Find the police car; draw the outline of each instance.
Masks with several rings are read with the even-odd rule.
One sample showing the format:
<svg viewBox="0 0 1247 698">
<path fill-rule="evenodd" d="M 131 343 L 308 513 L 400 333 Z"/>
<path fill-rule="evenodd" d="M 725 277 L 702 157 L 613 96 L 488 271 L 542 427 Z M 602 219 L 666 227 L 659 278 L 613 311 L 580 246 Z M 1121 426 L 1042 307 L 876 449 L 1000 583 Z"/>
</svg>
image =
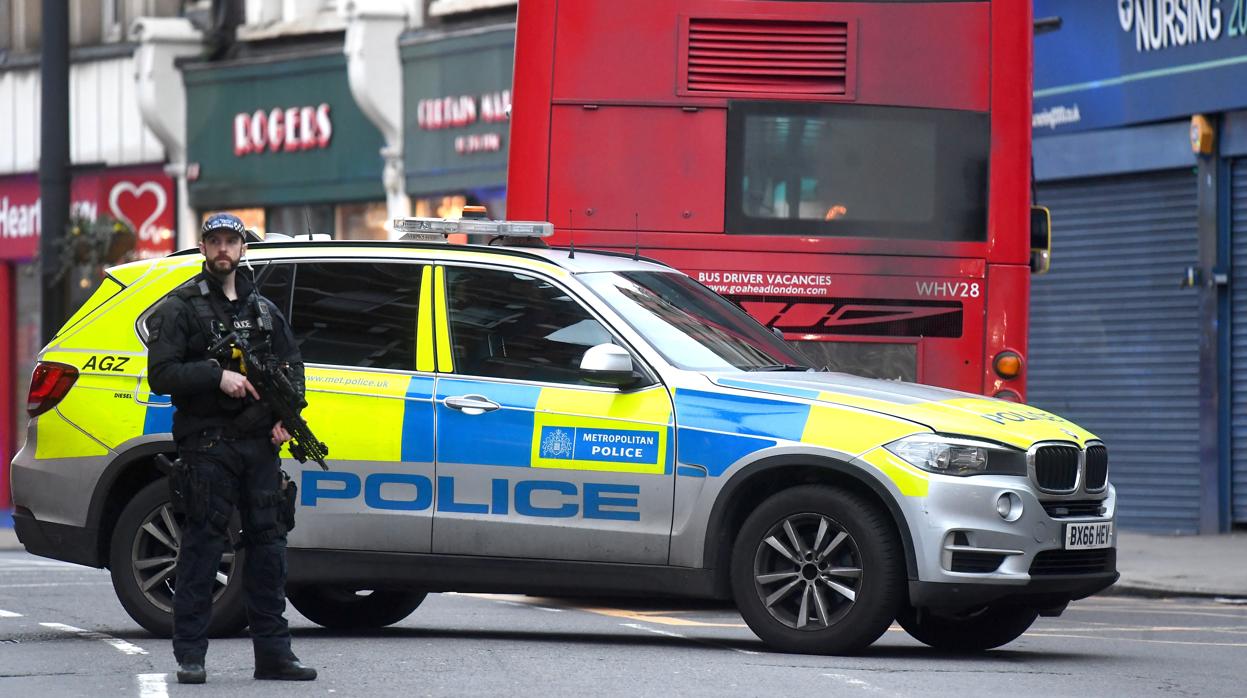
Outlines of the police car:
<svg viewBox="0 0 1247 698">
<path fill-rule="evenodd" d="M 947 390 L 808 369 L 800 355 L 729 302 L 670 267 L 633 256 L 523 245 L 553 230 L 548 223 L 402 219 L 395 224 L 417 239 L 387 242 L 292 240 L 251 244 L 243 268 L 288 317 L 307 365 L 307 423 L 329 447 L 328 470 L 286 458 L 283 465 L 300 487 L 296 527 L 289 536 L 289 600 L 305 617 L 330 628 L 376 628 L 403 620 L 433 591 L 557 594 L 656 594 L 733 599 L 750 628 L 777 650 L 812 653 L 851 653 L 872 644 L 895 619 L 918 640 L 937 648 L 968 651 L 996 647 L 1019 637 L 1039 615 L 1059 615 L 1069 601 L 1096 593 L 1116 581 L 1115 491 L 1108 481 L 1107 447 L 1085 429 L 1039 409 Z M 191 249 L 164 258 L 118 266 L 40 354 L 30 390 L 27 440 L 11 466 L 16 534 L 31 553 L 110 570 L 119 600 L 139 625 L 167 636 L 180 531 L 155 455 L 173 453 L 170 401 L 147 386 L 146 321 L 159 300 L 199 271 L 203 257 Z M 236 632 L 245 624 L 240 591 L 245 548 L 223 558 L 215 594 L 214 633 Z M 502 246 L 430 242 L 447 232 L 502 238 Z"/>
</svg>

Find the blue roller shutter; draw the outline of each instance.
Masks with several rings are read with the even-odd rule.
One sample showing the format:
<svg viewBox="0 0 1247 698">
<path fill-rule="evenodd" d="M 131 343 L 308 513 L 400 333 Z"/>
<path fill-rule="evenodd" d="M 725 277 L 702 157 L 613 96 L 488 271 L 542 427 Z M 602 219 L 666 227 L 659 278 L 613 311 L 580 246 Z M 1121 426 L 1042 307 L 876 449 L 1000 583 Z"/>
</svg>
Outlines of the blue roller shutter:
<svg viewBox="0 0 1247 698">
<path fill-rule="evenodd" d="M 1238 159 L 1232 165 L 1231 190 L 1231 234 L 1232 254 L 1231 305 L 1232 309 L 1231 330 L 1232 349 L 1230 366 L 1232 374 L 1232 471 L 1231 494 L 1232 521 L 1236 523 L 1247 523 L 1247 159 Z"/>
<path fill-rule="evenodd" d="M 1033 278 L 1029 346 L 1028 402 L 1076 421 L 1104 439 L 1110 452 L 1110 477 L 1119 493 L 1119 523 L 1124 527 L 1168 532 L 1197 533 L 1200 495 L 1199 441 L 1199 333 L 1196 291 L 1178 289 L 1182 271 L 1197 260 L 1196 179 L 1192 168 L 1187 169 L 1050 182 L 1039 185 L 1038 201 L 1052 210 L 1053 239 L 1052 272 Z"/>
</svg>

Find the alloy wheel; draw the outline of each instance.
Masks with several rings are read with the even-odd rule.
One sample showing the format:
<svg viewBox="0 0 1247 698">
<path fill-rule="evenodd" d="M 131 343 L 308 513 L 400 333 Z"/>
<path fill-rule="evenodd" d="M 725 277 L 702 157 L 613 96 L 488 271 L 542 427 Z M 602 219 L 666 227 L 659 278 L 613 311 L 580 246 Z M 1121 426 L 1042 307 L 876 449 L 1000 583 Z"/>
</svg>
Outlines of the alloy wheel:
<svg viewBox="0 0 1247 698">
<path fill-rule="evenodd" d="M 172 607 L 176 564 L 182 538 L 181 516 L 174 513 L 171 507 L 166 503 L 153 510 L 145 517 L 136 534 L 133 542 L 131 556 L 132 571 L 139 588 L 149 603 L 165 612 L 172 613 Z M 212 597 L 214 604 L 225 591 L 236 564 L 237 554 L 231 549 L 227 549 L 223 555 L 212 588 Z"/>
<path fill-rule="evenodd" d="M 787 516 L 769 529 L 757 547 L 754 559 L 754 581 L 758 597 L 772 617 L 789 628 L 806 631 L 824 631 L 842 618 L 853 606 L 862 587 L 862 559 L 857 544 L 845 529 L 826 516 L 814 513 L 801 513 Z"/>
</svg>

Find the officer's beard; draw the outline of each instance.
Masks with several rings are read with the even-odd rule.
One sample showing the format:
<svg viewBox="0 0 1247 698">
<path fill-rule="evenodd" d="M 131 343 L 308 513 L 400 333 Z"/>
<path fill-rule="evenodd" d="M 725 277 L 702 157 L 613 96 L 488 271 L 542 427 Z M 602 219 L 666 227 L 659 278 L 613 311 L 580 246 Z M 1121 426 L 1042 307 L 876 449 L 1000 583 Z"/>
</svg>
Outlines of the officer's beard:
<svg viewBox="0 0 1247 698">
<path fill-rule="evenodd" d="M 222 255 L 210 260 L 206 260 L 205 266 L 208 272 L 220 279 L 224 279 L 234 272 L 239 267 L 239 260 L 230 258 L 226 255 Z"/>
</svg>

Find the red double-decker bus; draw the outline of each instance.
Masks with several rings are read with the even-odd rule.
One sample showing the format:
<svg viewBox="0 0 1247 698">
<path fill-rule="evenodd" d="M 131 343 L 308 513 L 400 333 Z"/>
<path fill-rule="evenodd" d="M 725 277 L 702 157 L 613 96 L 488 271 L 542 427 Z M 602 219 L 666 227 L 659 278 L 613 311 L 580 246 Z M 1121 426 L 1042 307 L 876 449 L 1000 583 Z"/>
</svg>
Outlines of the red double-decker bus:
<svg viewBox="0 0 1247 698">
<path fill-rule="evenodd" d="M 553 221 L 561 244 L 642 252 L 671 264 L 735 301 L 810 356 L 818 366 L 884 378 L 911 380 L 1019 400 L 1024 396 L 1029 284 L 1033 265 L 1030 180 L 1032 18 L 1030 0 L 840 2 L 725 0 L 526 0 L 519 4 L 508 186 L 508 217 Z"/>
</svg>

